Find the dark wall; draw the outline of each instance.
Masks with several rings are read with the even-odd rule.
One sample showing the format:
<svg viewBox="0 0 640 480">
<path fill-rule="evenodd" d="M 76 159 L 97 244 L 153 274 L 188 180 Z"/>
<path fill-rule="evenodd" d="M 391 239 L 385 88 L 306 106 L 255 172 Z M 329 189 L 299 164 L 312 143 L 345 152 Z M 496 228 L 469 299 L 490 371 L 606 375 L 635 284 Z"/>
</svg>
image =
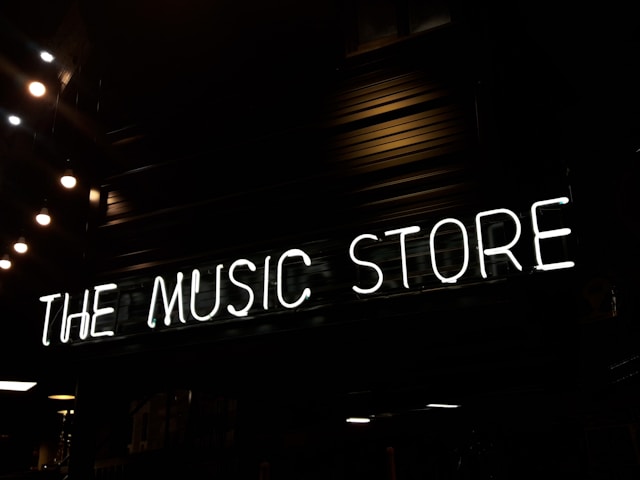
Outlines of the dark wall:
<svg viewBox="0 0 640 480">
<path fill-rule="evenodd" d="M 566 58 L 584 68 L 582 51 L 593 44 L 570 36 L 578 20 L 563 10 L 546 29 L 539 12 L 520 7 L 460 5 L 453 25 L 364 55 L 345 56 L 333 5 L 311 20 L 307 11 L 257 8 L 256 16 L 241 14 L 231 5 L 196 4 L 189 14 L 141 4 L 106 4 L 87 13 L 96 49 L 96 62 L 89 69 L 104 85 L 95 176 L 103 198 L 88 227 L 87 282 L 117 282 L 127 299 L 115 323 L 117 337 L 44 349 L 44 355 L 69 364 L 83 389 L 80 437 L 99 440 L 99 448 L 83 442 L 77 462 L 89 470 L 94 455 L 120 456 L 126 448 L 130 404 L 156 394 L 187 390 L 236 399 L 243 407 L 243 465 L 254 466 L 266 458 L 293 456 L 310 444 L 290 436 L 304 429 L 295 414 L 318 413 L 332 419 L 311 428 L 317 436 L 351 441 L 334 422 L 350 403 L 379 412 L 412 410 L 435 391 L 472 402 L 472 414 L 455 425 L 463 432 L 448 453 L 468 445 L 474 422 L 483 423 L 482 433 L 499 439 L 502 475 L 517 478 L 540 457 L 575 472 L 585 465 L 579 438 L 593 411 L 598 419 L 609 404 L 587 401 L 594 393 L 626 400 L 629 377 L 609 367 L 621 361 L 632 372 L 634 354 L 635 264 L 624 255 L 636 236 L 630 209 L 632 168 L 627 144 L 634 127 L 624 123 L 618 108 L 590 110 L 590 90 L 581 83 L 588 71 L 568 69 Z M 563 221 L 574 230 L 567 250 L 578 267 L 559 272 L 501 270 L 485 282 L 477 277 L 477 263 L 457 286 L 443 286 L 424 270 L 413 276 L 411 289 L 402 289 L 397 267 L 381 294 L 364 300 L 351 293 L 354 272 L 344 253 L 354 235 L 418 224 L 427 232 L 440 219 L 453 215 L 473 227 L 473 214 L 488 208 L 510 207 L 526 222 L 531 202 L 566 195 L 572 199 Z M 275 311 L 243 319 L 147 330 L 145 324 L 154 277 L 224 263 L 246 256 L 257 260 L 295 245 L 317 253 L 328 268 L 314 273 L 326 281 L 309 310 Z M 384 441 L 414 431 L 400 429 L 380 435 Z M 145 54 L 158 46 L 169 47 L 169 57 Z M 569 453 L 549 455 L 554 438 Z M 100 397 L 108 386 L 123 387 L 125 392 Z M 619 84 L 603 74 L 608 81 L 600 99 Z M 367 473 L 364 461 L 354 466 L 354 475 Z M 210 89 L 205 95 L 196 88 L 203 78 Z M 270 415 L 285 415 L 290 423 L 265 418 Z M 100 412 L 111 404 L 118 407 L 104 418 Z M 368 393 L 351 402 L 357 392 Z"/>
</svg>

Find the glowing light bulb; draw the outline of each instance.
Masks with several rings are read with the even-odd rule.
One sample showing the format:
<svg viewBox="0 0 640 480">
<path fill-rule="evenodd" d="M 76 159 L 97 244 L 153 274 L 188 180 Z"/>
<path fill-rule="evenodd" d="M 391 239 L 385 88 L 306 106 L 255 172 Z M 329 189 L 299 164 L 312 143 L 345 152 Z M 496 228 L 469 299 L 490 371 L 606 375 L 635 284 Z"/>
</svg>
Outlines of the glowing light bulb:
<svg viewBox="0 0 640 480">
<path fill-rule="evenodd" d="M 458 408 L 461 406 L 457 404 L 432 403 L 426 405 L 427 407 L 432 408 L 436 408 L 453 409 Z"/>
<path fill-rule="evenodd" d="M 58 393 L 56 394 L 47 395 L 49 399 L 58 400 L 71 400 L 75 399 L 75 395 L 68 393 Z"/>
<path fill-rule="evenodd" d="M 48 63 L 51 63 L 54 59 L 54 57 L 50 52 L 46 51 L 41 51 L 40 54 L 40 58 L 44 61 Z"/>
<path fill-rule="evenodd" d="M 36 221 L 41 225 L 45 226 L 50 224 L 51 220 L 51 218 L 46 207 L 44 207 L 36 217 Z"/>
<path fill-rule="evenodd" d="M 347 424 L 348 423 L 352 423 L 363 424 L 370 423 L 370 418 L 364 417 L 350 417 L 346 419 Z"/>
<path fill-rule="evenodd" d="M 22 120 L 21 119 L 19 116 L 15 115 L 11 115 L 7 117 L 10 124 L 16 126 L 20 125 Z"/>
<path fill-rule="evenodd" d="M 18 253 L 22 254 L 27 252 L 28 248 L 25 238 L 21 236 L 16 242 L 14 245 L 14 250 Z"/>
<path fill-rule="evenodd" d="M 12 263 L 8 255 L 5 254 L 3 258 L 1 259 L 0 260 L 0 268 L 6 270 L 10 269 L 12 265 Z"/>
<path fill-rule="evenodd" d="M 42 97 L 46 92 L 46 88 L 43 83 L 42 83 L 38 81 L 34 81 L 29 84 L 28 89 L 31 94 L 36 97 Z"/>
<path fill-rule="evenodd" d="M 60 182 L 65 188 L 70 189 L 74 188 L 77 184 L 77 180 L 73 173 L 71 169 L 67 169 L 64 174 L 60 179 Z"/>
</svg>

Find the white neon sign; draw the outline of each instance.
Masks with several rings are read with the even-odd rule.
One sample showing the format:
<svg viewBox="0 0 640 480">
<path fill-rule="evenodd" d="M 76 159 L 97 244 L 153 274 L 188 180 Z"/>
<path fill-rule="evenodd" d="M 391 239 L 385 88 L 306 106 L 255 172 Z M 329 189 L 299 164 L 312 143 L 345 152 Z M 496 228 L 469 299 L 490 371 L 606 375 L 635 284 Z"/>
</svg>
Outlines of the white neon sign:
<svg viewBox="0 0 640 480">
<path fill-rule="evenodd" d="M 537 264 L 535 268 L 539 270 L 555 270 L 575 267 L 575 263 L 571 261 L 558 262 L 549 264 L 545 264 L 542 259 L 541 244 L 541 240 L 571 235 L 571 228 L 563 228 L 545 231 L 540 231 L 538 220 L 538 209 L 547 205 L 565 205 L 570 201 L 566 196 L 553 199 L 534 202 L 531 207 L 531 215 L 534 234 L 534 245 Z"/>
<path fill-rule="evenodd" d="M 193 269 L 192 276 L 190 302 L 190 313 L 197 321 L 207 321 L 214 317 L 218 311 L 220 304 L 221 272 L 223 268 L 222 264 L 216 265 L 216 277 L 215 281 L 216 287 L 215 303 L 210 312 L 206 315 L 202 316 L 198 314 L 196 307 L 196 300 L 197 296 L 200 291 L 201 282 L 200 280 L 201 277 L 199 269 Z"/>
<path fill-rule="evenodd" d="M 164 320 L 165 327 L 171 325 L 171 318 L 173 310 L 176 304 L 178 305 L 179 319 L 181 323 L 187 323 L 184 315 L 182 281 L 185 275 L 179 271 L 176 276 L 176 283 L 173 294 L 169 301 L 166 284 L 163 277 L 157 276 L 154 281 L 153 291 L 151 299 L 151 304 L 152 308 L 150 308 L 147 323 L 150 328 L 155 328 L 156 324 L 156 319 L 154 314 L 159 290 L 161 294 L 165 313 Z"/>
<path fill-rule="evenodd" d="M 95 290 L 93 306 L 93 313 L 91 317 L 91 326 L 90 331 L 91 337 L 113 336 L 114 332 L 110 330 L 103 330 L 99 332 L 96 332 L 96 324 L 99 317 L 104 316 L 108 316 L 115 312 L 114 307 L 100 307 L 100 294 L 103 292 L 117 289 L 117 285 L 113 283 L 97 286 L 93 289 Z"/>
<path fill-rule="evenodd" d="M 79 336 L 80 339 L 86 339 L 88 335 L 89 331 L 90 316 L 87 310 L 88 303 L 89 291 L 85 289 L 83 298 L 82 311 L 72 314 L 68 314 L 69 300 L 70 297 L 68 293 L 65 293 L 65 297 L 62 321 L 62 325 L 60 335 L 60 339 L 62 343 L 67 343 L 69 339 L 72 323 L 77 317 L 80 321 Z"/>
<path fill-rule="evenodd" d="M 244 283 L 237 280 L 234 274 L 237 267 L 245 266 L 249 268 L 251 272 L 255 272 L 257 268 L 254 262 L 244 259 L 234 261 L 229 270 L 229 280 L 235 285 L 246 291 L 248 295 L 248 299 L 245 307 L 239 310 L 232 305 L 227 305 L 227 310 L 233 315 L 237 317 L 245 317 L 252 306 L 255 298 L 254 293 L 250 285 Z"/>
<path fill-rule="evenodd" d="M 309 287 L 305 287 L 302 293 L 296 301 L 290 303 L 285 300 L 283 290 L 284 283 L 283 279 L 284 265 L 284 261 L 288 258 L 298 256 L 302 258 L 304 263 L 307 267 L 311 265 L 311 258 L 303 250 L 297 249 L 291 249 L 286 252 L 279 258 L 277 266 L 277 294 L 280 304 L 286 308 L 291 309 L 297 308 L 299 306 L 305 301 L 309 299 L 311 295 L 311 291 Z"/>
<path fill-rule="evenodd" d="M 263 309 L 266 311 L 269 307 L 269 274 L 270 262 L 271 256 L 265 256 L 264 266 L 263 289 Z"/>
<path fill-rule="evenodd" d="M 471 246 L 467 228 L 460 220 L 453 218 L 446 218 L 437 222 L 432 228 L 429 238 L 429 255 L 433 273 L 442 284 L 454 284 L 468 272 Z M 500 208 L 479 212 L 475 217 L 475 229 L 480 273 L 483 278 L 488 278 L 485 265 L 487 257 L 505 255 L 518 271 L 523 271 L 522 265 L 513 252 L 514 247 L 521 241 L 522 233 L 521 221 L 516 213 L 506 208 Z M 538 215 L 541 208 L 548 205 L 566 205 L 569 200 L 565 197 L 534 202 L 530 207 L 533 237 L 533 245 L 537 262 L 536 269 L 545 271 L 571 268 L 576 264 L 572 261 L 544 263 L 542 253 L 542 240 L 570 235 L 571 231 L 568 227 L 543 231 L 539 229 Z M 438 231 L 446 224 L 454 225 L 460 230 L 463 253 L 462 263 L 457 273 L 451 276 L 443 275 L 438 264 L 436 243 Z M 374 272 L 376 280 L 373 286 L 352 285 L 352 290 L 363 295 L 376 293 L 382 286 L 384 281 L 384 271 L 374 260 L 362 258 L 357 249 L 363 241 L 369 240 L 379 242 L 379 237 L 372 233 L 366 233 L 357 236 L 350 244 L 349 255 L 353 263 Z M 503 245 L 486 247 L 483 231 L 483 226 L 491 216 L 498 220 L 510 219 L 514 228 L 513 237 Z M 409 289 L 406 244 L 408 235 L 417 233 L 421 230 L 417 225 L 386 231 L 386 236 L 399 235 L 400 257 L 403 285 Z"/>
<path fill-rule="evenodd" d="M 147 319 L 148 328 L 156 328 L 156 311 L 160 306 L 164 314 L 164 326 L 171 326 L 173 314 L 177 307 L 179 322 L 187 323 L 187 317 L 183 307 L 184 289 L 183 280 L 185 275 L 178 271 L 172 295 L 169 299 L 167 284 L 162 276 L 156 276 Z M 247 259 L 237 259 L 230 265 L 225 279 L 237 289 L 242 290 L 247 296 L 246 303 L 241 308 L 230 303 L 226 307 L 227 312 L 235 317 L 244 317 L 248 316 L 255 303 L 255 292 L 252 284 L 241 280 L 238 271 L 245 268 L 249 271 L 248 280 L 257 280 L 249 274 L 257 272 L 257 264 Z M 290 302 L 285 299 L 285 262 L 293 258 L 301 258 L 304 265 L 308 267 L 311 265 L 311 257 L 301 249 L 289 249 L 280 256 L 277 263 L 276 278 L 275 286 L 279 305 L 288 309 L 295 309 L 311 297 L 311 289 L 306 286 L 295 301 Z M 224 269 L 223 264 L 217 264 L 216 270 L 215 303 L 207 315 L 202 315 L 197 312 L 197 299 L 201 289 L 201 275 L 198 269 L 193 270 L 191 276 L 191 289 L 189 307 L 189 314 L 198 321 L 207 321 L 212 319 L 218 312 L 222 302 L 221 285 L 223 281 L 222 273 Z M 262 276 L 263 288 L 263 310 L 269 310 L 270 262 L 271 256 L 266 256 L 264 260 L 264 272 Z M 159 298 L 163 301 L 158 305 Z"/>
<path fill-rule="evenodd" d="M 106 336 L 112 336 L 116 333 L 111 330 L 106 330 L 96 331 L 97 322 L 100 317 L 112 315 L 114 312 L 114 307 L 101 307 L 100 294 L 103 292 L 117 289 L 117 285 L 113 283 L 109 283 L 94 287 L 94 297 L 92 305 L 92 314 L 88 310 L 90 294 L 88 288 L 84 291 L 81 312 L 69 313 L 70 296 L 67 292 L 63 295 L 59 293 L 43 296 L 38 299 L 46 305 L 42 339 L 42 343 L 45 347 L 50 345 L 50 334 L 52 319 L 52 306 L 55 300 L 64 297 L 60 332 L 60 339 L 61 343 L 69 343 L 72 325 L 76 319 L 80 321 L 78 337 L 82 340 L 89 338 L 96 338 Z"/>
<path fill-rule="evenodd" d="M 403 284 L 405 288 L 409 288 L 407 267 L 406 250 L 406 236 L 410 234 L 417 233 L 420 231 L 420 227 L 416 226 L 407 227 L 391 230 L 385 232 L 385 236 L 387 236 L 399 234 L 400 239 L 401 261 L 401 265 L 403 280 Z"/>
<path fill-rule="evenodd" d="M 43 346 L 50 346 L 50 340 L 48 336 L 49 330 L 49 326 L 51 319 L 51 313 L 52 305 L 54 301 L 63 295 L 59 293 L 43 296 L 38 299 L 46 304 L 45 312 L 45 316 L 43 329 L 42 342 Z"/>
<path fill-rule="evenodd" d="M 501 208 L 482 212 L 477 214 L 475 220 L 476 226 L 479 260 L 482 278 L 487 278 L 485 263 L 485 257 L 499 255 L 503 254 L 507 256 L 518 270 L 522 272 L 522 267 L 511 251 L 511 250 L 519 241 L 521 234 L 521 224 L 516 214 L 508 209 Z M 482 225 L 481 221 L 483 217 L 495 216 L 496 215 L 506 215 L 512 218 L 516 229 L 513 239 L 507 245 L 490 248 L 485 249 L 483 244 Z"/>
<path fill-rule="evenodd" d="M 363 288 L 356 285 L 352 286 L 352 288 L 356 293 L 363 294 L 368 294 L 376 292 L 381 286 L 383 282 L 383 273 L 381 268 L 376 264 L 370 261 L 362 260 L 356 257 L 355 251 L 359 243 L 363 240 L 370 240 L 379 241 L 378 237 L 372 234 L 363 234 L 356 237 L 350 244 L 349 252 L 350 260 L 357 265 L 368 267 L 374 270 L 377 276 L 377 281 L 371 288 Z"/>
<path fill-rule="evenodd" d="M 185 281 L 185 275 L 182 271 L 175 273 L 175 281 L 169 284 L 163 276 L 155 276 L 148 306 L 147 327 L 155 329 L 160 318 L 165 327 L 170 327 L 176 318 L 179 324 L 211 321 L 225 312 L 233 317 L 240 318 L 278 308 L 293 310 L 305 304 L 312 296 L 309 267 L 317 267 L 308 253 L 298 248 L 290 248 L 276 258 L 266 254 L 260 263 L 244 258 L 233 260 L 228 269 L 222 263 L 215 266 L 215 285 L 204 288 L 203 278 L 198 267 L 191 270 L 190 281 Z M 411 260 L 418 258 L 422 266 L 429 255 L 432 274 L 441 284 L 450 285 L 471 274 L 469 268 L 472 246 L 471 236 L 464 223 L 455 218 L 445 218 L 432 225 L 424 252 L 407 246 L 418 247 L 426 240 L 417 235 L 421 230 L 421 226 L 413 225 L 384 231 L 385 243 L 374 233 L 359 234 L 350 242 L 348 250 L 349 258 L 356 270 L 371 273 L 351 285 L 351 290 L 359 295 L 373 295 L 385 286 L 385 272 L 382 266 L 395 261 L 397 255 L 388 253 L 389 246 L 400 249 L 399 262 L 391 265 L 395 272 L 399 267 L 403 289 L 410 289 L 417 276 L 415 268 L 410 265 L 408 251 L 419 253 L 411 255 Z M 73 336 L 82 341 L 116 335 L 114 330 L 106 327 L 111 319 L 111 325 L 115 326 L 116 312 L 113 306 L 105 306 L 102 296 L 119 288 L 115 283 L 108 283 L 84 290 L 80 310 L 76 312 L 71 311 L 71 297 L 69 293 L 56 293 L 39 297 L 46 307 L 42 335 L 42 344 L 49 347 L 54 320 L 54 304 L 61 313 L 59 340 L 64 344 L 71 342 Z M 523 237 L 523 228 L 520 216 L 505 207 L 478 212 L 474 217 L 479 276 L 488 278 L 486 267 L 488 257 L 504 256 L 520 272 L 523 267 L 515 252 Z M 572 230 L 566 227 L 541 229 L 540 220 L 546 206 L 556 208 L 569 202 L 567 196 L 532 202 L 530 207 L 532 247 L 535 258 L 534 269 L 538 271 L 560 270 L 575 267 L 570 259 L 545 263 L 545 246 L 547 240 L 569 236 Z M 438 248 L 444 229 L 455 232 L 454 249 L 463 253 L 460 265 L 446 268 L 456 273 L 446 273 Z M 484 234 L 497 226 L 504 232 L 513 231 L 499 246 L 491 235 Z M 256 293 L 263 295 L 261 306 L 256 306 Z M 447 247 L 452 249 L 452 242 L 448 240 Z"/>
<path fill-rule="evenodd" d="M 440 221 L 435 224 L 431 231 L 430 238 L 430 255 L 433 272 L 442 283 L 454 283 L 467 271 L 469 260 L 469 256 L 468 235 L 464 224 L 458 220 L 453 218 L 448 218 Z M 463 265 L 457 274 L 451 277 L 445 277 L 440 273 L 437 265 L 435 241 L 437 230 L 442 226 L 447 224 L 451 223 L 459 227 L 463 236 L 463 246 L 464 250 L 463 261 Z"/>
</svg>

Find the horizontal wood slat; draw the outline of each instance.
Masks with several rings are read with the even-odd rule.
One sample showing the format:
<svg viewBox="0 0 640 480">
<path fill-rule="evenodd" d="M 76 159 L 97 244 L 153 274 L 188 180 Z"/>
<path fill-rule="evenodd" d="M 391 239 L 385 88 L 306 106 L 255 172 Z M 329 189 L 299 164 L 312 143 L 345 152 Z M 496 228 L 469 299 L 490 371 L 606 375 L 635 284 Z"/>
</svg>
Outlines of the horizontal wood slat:
<svg viewBox="0 0 640 480">
<path fill-rule="evenodd" d="M 261 140 L 259 131 L 247 131 L 246 145 L 219 145 L 221 153 L 186 162 L 182 168 L 171 165 L 160 165 L 118 176 L 104 186 L 108 191 L 106 216 L 97 233 L 99 247 L 107 251 L 100 269 L 129 269 L 164 262 L 163 257 L 177 256 L 180 252 L 194 256 L 225 250 L 231 244 L 242 249 L 230 235 L 218 235 L 215 242 L 203 240 L 188 247 L 177 240 L 176 235 L 194 239 L 208 222 L 231 233 L 245 224 L 253 225 L 253 231 L 264 231 L 260 238 L 291 237 L 299 244 L 307 234 L 309 242 L 342 229 L 427 216 L 458 208 L 473 198 L 476 180 L 472 166 L 476 135 L 473 119 L 473 100 L 468 93 L 433 80 L 426 72 L 414 71 L 406 74 L 386 77 L 378 72 L 349 79 L 335 89 L 327 99 L 325 117 L 306 127 L 318 144 L 294 143 L 286 128 L 266 141 Z M 264 182 L 243 182 L 244 167 L 235 170 L 227 190 L 207 189 L 208 176 L 221 176 L 224 172 L 216 168 L 217 162 L 234 162 L 251 170 L 256 161 L 263 165 L 279 161 L 294 162 L 299 176 L 279 181 L 278 175 L 264 176 Z M 310 220 L 300 219 L 296 225 L 288 226 L 270 212 L 291 216 L 300 208 L 307 208 Z M 293 145 L 293 151 L 285 154 L 282 145 Z M 173 189 L 171 183 L 182 182 L 181 188 Z"/>
<path fill-rule="evenodd" d="M 382 141 L 394 135 L 410 136 L 415 131 L 425 130 L 432 131 L 449 126 L 458 122 L 463 115 L 460 109 L 456 105 L 431 109 L 416 114 L 403 116 L 399 118 L 377 124 L 341 135 L 335 135 L 332 139 L 332 145 L 338 148 L 345 148 L 350 145 L 355 148 L 360 144 L 373 141 Z"/>
</svg>

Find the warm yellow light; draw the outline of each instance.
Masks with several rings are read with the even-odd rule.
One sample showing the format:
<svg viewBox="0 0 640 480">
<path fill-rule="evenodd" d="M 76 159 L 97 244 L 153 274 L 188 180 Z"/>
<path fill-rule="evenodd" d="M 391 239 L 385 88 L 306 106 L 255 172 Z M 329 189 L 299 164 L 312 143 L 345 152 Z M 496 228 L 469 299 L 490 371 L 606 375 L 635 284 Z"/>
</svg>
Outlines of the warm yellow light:
<svg viewBox="0 0 640 480">
<path fill-rule="evenodd" d="M 352 423 L 365 424 L 370 422 L 370 418 L 364 417 L 350 417 L 346 419 L 347 424 L 348 423 Z"/>
<path fill-rule="evenodd" d="M 1 259 L 0 260 L 0 268 L 6 270 L 10 269 L 12 265 L 12 263 L 8 255 L 5 254 L 3 258 Z"/>
<path fill-rule="evenodd" d="M 70 189 L 74 188 L 76 186 L 77 182 L 76 178 L 73 174 L 72 169 L 67 169 L 69 170 L 66 170 L 64 175 L 60 178 L 60 182 L 65 188 Z"/>
<path fill-rule="evenodd" d="M 50 224 L 51 220 L 48 210 L 45 206 L 40 212 L 40 213 L 36 215 L 36 221 L 41 225 L 45 226 Z"/>
<path fill-rule="evenodd" d="M 28 248 L 28 246 L 24 237 L 22 235 L 14 245 L 14 250 L 18 253 L 22 254 L 27 252 Z"/>
<path fill-rule="evenodd" d="M 48 396 L 49 399 L 60 400 L 71 400 L 75 399 L 75 396 L 71 394 L 53 394 Z"/>
<path fill-rule="evenodd" d="M 46 92 L 46 88 L 43 83 L 42 83 L 38 81 L 34 81 L 29 84 L 28 89 L 31 94 L 32 95 L 36 97 L 42 97 Z"/>
<path fill-rule="evenodd" d="M 27 391 L 36 385 L 36 382 L 20 381 L 0 381 L 0 390 L 11 391 Z"/>
<path fill-rule="evenodd" d="M 99 190 L 95 188 L 91 188 L 90 192 L 89 193 L 89 200 L 92 205 L 98 205 L 100 201 L 100 192 Z"/>
</svg>

